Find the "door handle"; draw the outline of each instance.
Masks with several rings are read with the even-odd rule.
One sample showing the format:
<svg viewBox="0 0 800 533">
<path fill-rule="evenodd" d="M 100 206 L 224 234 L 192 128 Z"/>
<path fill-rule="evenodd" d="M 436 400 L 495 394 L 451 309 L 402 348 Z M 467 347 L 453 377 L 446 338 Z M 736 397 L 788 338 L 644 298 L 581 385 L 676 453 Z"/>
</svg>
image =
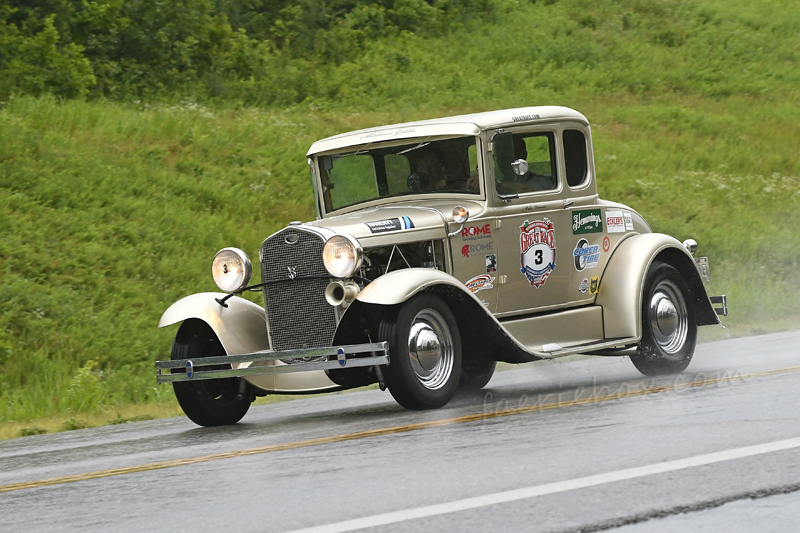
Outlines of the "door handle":
<svg viewBox="0 0 800 533">
<path fill-rule="evenodd" d="M 566 198 L 563 202 L 563 206 L 565 209 L 573 205 L 574 205 L 574 201 L 567 199 Z"/>
</svg>

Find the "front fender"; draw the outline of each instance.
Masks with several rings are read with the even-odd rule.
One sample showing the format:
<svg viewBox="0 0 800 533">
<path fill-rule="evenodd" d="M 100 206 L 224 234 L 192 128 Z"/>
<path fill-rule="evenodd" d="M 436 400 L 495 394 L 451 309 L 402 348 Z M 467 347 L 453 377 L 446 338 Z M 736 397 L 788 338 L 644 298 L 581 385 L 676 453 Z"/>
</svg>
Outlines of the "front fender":
<svg viewBox="0 0 800 533">
<path fill-rule="evenodd" d="M 497 319 L 466 286 L 456 278 L 444 272 L 427 268 L 407 268 L 389 273 L 376 279 L 361 291 L 356 299 L 358 303 L 345 314 L 339 328 L 350 332 L 364 330 L 358 327 L 358 318 L 366 314 L 376 321 L 387 312 L 391 312 L 389 307 L 403 303 L 418 293 L 424 291 L 431 292 L 442 298 L 454 314 L 459 325 L 463 346 L 469 346 L 468 356 L 516 363 L 527 362 L 542 358 L 548 358 L 549 354 L 534 350 L 521 344 Z"/>
<path fill-rule="evenodd" d="M 444 272 L 429 268 L 406 268 L 386 274 L 378 278 L 364 288 L 355 299 L 363 303 L 383 305 L 396 305 L 406 301 L 417 293 L 422 291 L 429 287 L 437 285 L 446 285 L 456 287 L 480 303 L 478 299 L 456 278 Z"/>
<path fill-rule="evenodd" d="M 226 301 L 227 308 L 221 306 L 215 299 L 225 297 L 225 293 L 199 293 L 184 298 L 175 303 L 164 312 L 158 324 L 159 328 L 167 326 L 190 319 L 198 319 L 207 323 L 213 330 L 219 339 L 227 354 L 242 354 L 270 350 L 270 345 L 266 323 L 266 316 L 263 308 L 243 298 L 233 297 Z M 324 371 L 306 372 L 252 376 L 245 379 L 260 389 L 283 393 L 298 393 L 321 392 L 338 388 L 326 375 Z M 272 364 L 285 364 L 280 361 Z"/>
<path fill-rule="evenodd" d="M 159 329 L 192 318 L 204 321 L 212 328 L 228 354 L 243 354 L 270 349 L 265 313 L 263 308 L 242 298 L 232 297 L 226 301 L 227 309 L 214 300 L 228 295 L 222 293 L 199 293 L 186 297 L 171 305 L 163 314 L 158 325 Z"/>
<path fill-rule="evenodd" d="M 691 301 L 686 303 L 694 305 L 698 325 L 718 324 L 718 319 L 706 292 L 692 257 L 680 242 L 670 236 L 658 233 L 632 235 L 619 243 L 607 265 L 602 278 L 596 304 L 603 307 L 604 333 L 606 338 L 616 338 L 641 337 L 641 312 L 645 278 L 651 263 L 657 259 L 672 265 L 683 275 L 691 292 Z"/>
</svg>

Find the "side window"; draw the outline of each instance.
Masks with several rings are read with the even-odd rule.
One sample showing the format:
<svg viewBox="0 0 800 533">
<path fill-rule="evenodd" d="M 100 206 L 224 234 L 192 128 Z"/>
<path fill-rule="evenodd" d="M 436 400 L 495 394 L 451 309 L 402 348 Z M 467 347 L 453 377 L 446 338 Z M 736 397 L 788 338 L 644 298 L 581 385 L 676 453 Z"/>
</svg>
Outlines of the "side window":
<svg viewBox="0 0 800 533">
<path fill-rule="evenodd" d="M 557 188 L 558 184 L 556 172 L 555 143 L 554 133 L 528 133 L 518 134 L 510 135 L 510 144 L 507 136 L 498 137 L 493 153 L 498 193 L 503 196 L 553 190 Z M 519 163 L 525 161 L 524 165 Z"/>
<path fill-rule="evenodd" d="M 564 130 L 563 135 L 567 182 L 570 187 L 576 187 L 584 183 L 586 179 L 588 167 L 586 139 L 583 133 L 579 130 Z"/>
</svg>

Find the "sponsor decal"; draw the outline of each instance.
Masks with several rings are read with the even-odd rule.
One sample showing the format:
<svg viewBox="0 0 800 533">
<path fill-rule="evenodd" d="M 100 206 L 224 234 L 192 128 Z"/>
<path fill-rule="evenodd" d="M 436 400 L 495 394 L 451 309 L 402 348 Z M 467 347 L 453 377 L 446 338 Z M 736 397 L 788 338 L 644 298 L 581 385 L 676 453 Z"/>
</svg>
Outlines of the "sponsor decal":
<svg viewBox="0 0 800 533">
<path fill-rule="evenodd" d="M 555 230 L 552 222 L 546 218 L 542 220 L 530 222 L 526 220 L 520 228 L 521 273 L 525 275 L 531 286 L 538 288 L 543 285 L 556 266 L 556 247 Z"/>
<path fill-rule="evenodd" d="M 540 115 L 538 114 L 527 114 L 529 115 L 524 115 L 513 117 L 512 116 L 512 121 L 515 122 L 519 122 L 531 120 L 535 120 L 540 119 Z"/>
<path fill-rule="evenodd" d="M 592 277 L 590 280 L 590 292 L 591 294 L 595 294 L 598 292 L 599 288 L 599 277 Z"/>
<path fill-rule="evenodd" d="M 575 267 L 577 271 L 582 271 L 586 268 L 595 268 L 600 260 L 600 245 L 590 245 L 586 238 L 581 238 L 578 242 L 573 252 L 574 261 Z"/>
<path fill-rule="evenodd" d="M 410 229 L 415 227 L 410 218 L 406 216 L 372 222 L 367 222 L 365 223 L 373 234 L 394 231 Z"/>
<path fill-rule="evenodd" d="M 588 292 L 590 288 L 590 282 L 588 278 L 584 278 L 581 283 L 580 282 L 579 289 L 580 293 L 584 294 Z"/>
<path fill-rule="evenodd" d="M 603 219 L 601 209 L 591 209 L 589 210 L 580 210 L 572 212 L 573 222 L 573 234 L 601 233 L 603 230 Z"/>
<path fill-rule="evenodd" d="M 491 228 L 490 224 L 486 224 L 482 226 L 477 226 L 463 227 L 461 233 L 463 240 L 475 240 L 487 238 L 491 238 Z"/>
<path fill-rule="evenodd" d="M 605 217 L 606 221 L 607 233 L 616 233 L 625 232 L 625 224 L 623 215 L 621 211 L 606 211 Z"/>
<path fill-rule="evenodd" d="M 633 231 L 634 229 L 632 217 L 631 213 L 627 212 L 623 212 L 623 216 L 624 220 L 625 228 L 626 231 Z"/>
<path fill-rule="evenodd" d="M 496 254 L 485 255 L 486 269 L 486 273 L 493 273 L 497 271 L 497 258 Z"/>
<path fill-rule="evenodd" d="M 603 242 L 603 250 L 604 252 L 608 252 L 610 248 L 610 240 L 608 237 L 604 237 Z"/>
<path fill-rule="evenodd" d="M 488 243 L 468 245 L 464 245 L 462 248 L 462 257 L 469 258 L 471 253 L 489 252 L 493 251 L 493 242 L 488 242 Z"/>
<path fill-rule="evenodd" d="M 465 285 L 469 290 L 473 293 L 488 289 L 493 289 L 493 283 L 495 279 L 487 274 L 483 274 L 474 277 L 467 281 Z"/>
</svg>

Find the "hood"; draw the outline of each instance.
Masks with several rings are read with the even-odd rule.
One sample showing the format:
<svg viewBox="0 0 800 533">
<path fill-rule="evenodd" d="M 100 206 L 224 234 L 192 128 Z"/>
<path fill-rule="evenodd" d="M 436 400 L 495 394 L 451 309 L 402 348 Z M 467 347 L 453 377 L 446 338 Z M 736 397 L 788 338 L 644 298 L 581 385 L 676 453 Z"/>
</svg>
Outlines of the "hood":
<svg viewBox="0 0 800 533">
<path fill-rule="evenodd" d="M 372 207 L 307 223 L 312 226 L 327 228 L 339 233 L 349 234 L 359 240 L 364 247 L 393 243 L 411 242 L 434 239 L 443 239 L 447 236 L 446 222 L 453 223 L 452 210 L 457 205 L 465 205 L 473 217 L 482 209 L 478 202 L 450 201 L 445 202 L 427 202 L 425 206 L 414 205 L 380 206 Z"/>
</svg>

